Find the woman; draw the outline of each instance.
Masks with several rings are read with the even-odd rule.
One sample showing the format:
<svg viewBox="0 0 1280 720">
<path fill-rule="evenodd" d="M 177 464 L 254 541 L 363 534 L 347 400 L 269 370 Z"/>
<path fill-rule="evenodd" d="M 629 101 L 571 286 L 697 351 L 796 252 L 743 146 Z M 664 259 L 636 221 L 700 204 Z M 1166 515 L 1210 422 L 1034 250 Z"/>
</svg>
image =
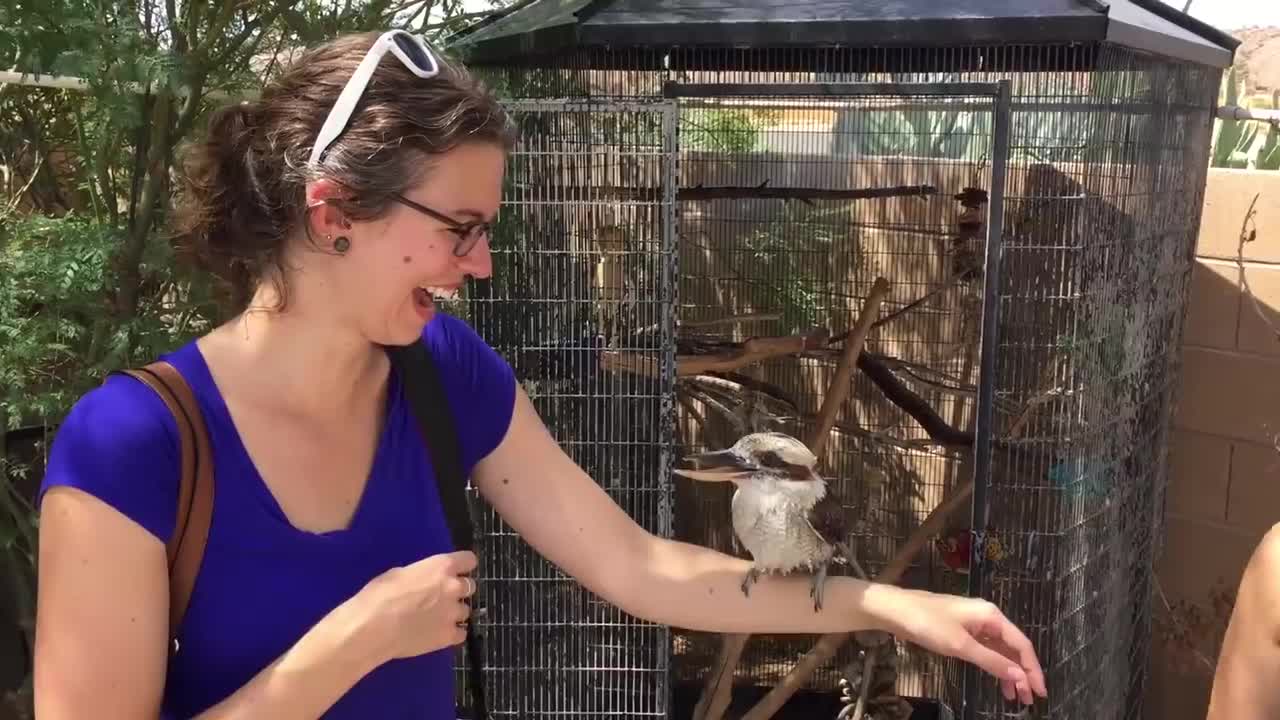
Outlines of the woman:
<svg viewBox="0 0 1280 720">
<path fill-rule="evenodd" d="M 476 560 L 470 553 L 452 552 L 427 457 L 381 346 L 425 342 L 440 368 L 460 437 L 462 464 L 489 503 L 528 543 L 594 593 L 641 619 L 704 631 L 802 633 L 880 629 L 983 667 L 1024 704 L 1045 693 L 1043 676 L 1029 641 L 989 603 L 839 578 L 828 582 L 823 613 L 815 613 L 803 578 L 765 578 L 746 599 L 739 589 L 745 562 L 707 549 L 651 536 L 631 521 L 554 443 L 506 363 L 463 322 L 436 312 L 432 297 L 452 295 L 468 277 L 489 277 L 488 225 L 498 210 L 509 128 L 500 106 L 460 69 L 443 65 L 411 35 L 347 36 L 308 52 L 255 102 L 224 108 L 189 158 L 179 215 L 181 236 L 234 290 L 242 311 L 229 322 L 166 356 L 192 387 L 206 416 L 218 477 L 213 516 L 204 562 L 181 628 L 179 652 L 168 657 L 165 543 L 174 527 L 178 464 L 176 427 L 157 397 L 136 380 L 114 377 L 78 401 L 56 437 L 43 487 L 35 683 L 40 720 L 88 717 L 453 718 L 452 646 L 461 641 Z"/>
<path fill-rule="evenodd" d="M 1269 720 L 1280 716 L 1280 694 L 1276 690 L 1276 681 L 1280 674 L 1280 549 L 1280 525 L 1274 525 L 1262 538 L 1254 550 L 1244 570 L 1216 665 L 1206 720 Z"/>
</svg>

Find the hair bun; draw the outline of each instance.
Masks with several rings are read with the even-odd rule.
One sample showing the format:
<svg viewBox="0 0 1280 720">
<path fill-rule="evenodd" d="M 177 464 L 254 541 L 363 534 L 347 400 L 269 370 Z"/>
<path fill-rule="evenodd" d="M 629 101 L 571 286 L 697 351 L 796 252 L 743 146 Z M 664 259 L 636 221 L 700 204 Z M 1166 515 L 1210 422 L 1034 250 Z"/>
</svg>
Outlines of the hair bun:
<svg viewBox="0 0 1280 720">
<path fill-rule="evenodd" d="M 285 253 L 289 240 L 309 238 L 306 232 L 306 183 L 319 179 L 340 180 L 355 198 L 341 208 L 350 220 L 365 221 L 380 217 L 393 206 L 395 196 L 423 179 L 430 165 L 423 160 L 468 142 L 491 142 L 508 151 L 515 143 L 511 124 L 497 98 L 463 68 L 440 57 L 441 73 L 426 83 L 393 58 L 385 58 L 360 99 L 359 109 L 330 150 L 322 169 L 306 162 L 325 117 L 380 34 L 368 32 L 345 35 L 305 51 L 262 89 L 258 97 L 228 102 L 209 115 L 206 134 L 185 147 L 177 201 L 172 216 L 175 244 L 229 284 L 234 305 L 240 310 L 261 281 L 276 282 L 282 298 L 287 296 Z"/>
<path fill-rule="evenodd" d="M 247 282 L 259 269 L 261 252 L 273 244 L 273 236 L 281 232 L 281 225 L 264 199 L 261 154 L 255 149 L 255 133 L 263 121 L 263 104 L 255 101 L 241 101 L 222 106 L 211 114 L 205 136 L 190 148 L 185 156 L 184 199 L 176 220 L 177 242 L 180 252 L 194 258 L 199 266 L 210 271 L 243 293 Z"/>
</svg>

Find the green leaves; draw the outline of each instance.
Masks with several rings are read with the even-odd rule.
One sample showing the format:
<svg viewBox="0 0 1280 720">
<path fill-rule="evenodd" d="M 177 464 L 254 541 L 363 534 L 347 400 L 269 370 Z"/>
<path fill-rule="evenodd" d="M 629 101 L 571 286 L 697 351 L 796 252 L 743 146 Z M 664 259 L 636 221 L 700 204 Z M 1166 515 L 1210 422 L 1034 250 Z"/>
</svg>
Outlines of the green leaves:
<svg viewBox="0 0 1280 720">
<path fill-rule="evenodd" d="M 69 406 L 70 398 L 90 380 L 83 367 L 89 356 L 93 323 L 103 318 L 103 299 L 110 285 L 107 262 L 116 231 L 86 218 L 72 215 L 59 218 L 35 216 L 18 220 L 5 230 L 9 240 L 0 252 L 0 411 L 14 427 L 25 421 L 59 417 Z"/>
<path fill-rule="evenodd" d="M 419 23 L 426 14 L 438 20 L 441 3 L 397 0 L 180 0 L 14 0 L 0 4 L 0 67 L 27 73 L 83 78 L 78 90 L 0 84 L 0 280 L 0 429 L 39 425 L 56 426 L 75 401 L 113 369 L 142 364 L 211 328 L 219 319 L 210 282 L 177 265 L 168 244 L 166 227 L 177 151 L 211 108 L 226 100 L 209 94 L 254 91 L 302 46 L 329 39 L 338 33 L 385 28 L 390 22 Z M 29 538 L 34 516 L 17 484 L 20 466 L 5 455 L 4 435 L 0 433 L 0 562 L 9 544 Z M 0 605 L 21 606 L 31 598 L 0 597 Z M 11 592 L 0 582 L 0 596 Z"/>
</svg>

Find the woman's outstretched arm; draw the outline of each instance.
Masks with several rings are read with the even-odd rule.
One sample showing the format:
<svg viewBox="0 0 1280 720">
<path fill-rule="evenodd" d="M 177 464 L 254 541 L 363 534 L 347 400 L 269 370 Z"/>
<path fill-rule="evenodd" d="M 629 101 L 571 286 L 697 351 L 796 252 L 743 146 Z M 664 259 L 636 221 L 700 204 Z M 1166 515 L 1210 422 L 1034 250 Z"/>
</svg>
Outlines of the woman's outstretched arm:
<svg viewBox="0 0 1280 720">
<path fill-rule="evenodd" d="M 524 392 L 518 388 L 513 418 L 508 433 L 497 449 L 477 465 L 473 477 L 479 489 L 510 526 L 543 555 L 596 594 L 636 617 L 663 624 L 704 631 L 778 633 L 823 633 L 872 629 L 889 631 L 928 649 L 972 662 L 999 678 L 1009 693 L 1015 687 L 1023 703 L 1046 694 L 1042 670 L 1028 639 L 989 602 L 922 592 L 845 577 L 830 577 L 824 592 L 824 611 L 814 612 L 808 578 L 762 577 L 746 598 L 739 588 L 750 564 L 711 549 L 654 536 L 637 525 L 553 440 Z"/>
</svg>

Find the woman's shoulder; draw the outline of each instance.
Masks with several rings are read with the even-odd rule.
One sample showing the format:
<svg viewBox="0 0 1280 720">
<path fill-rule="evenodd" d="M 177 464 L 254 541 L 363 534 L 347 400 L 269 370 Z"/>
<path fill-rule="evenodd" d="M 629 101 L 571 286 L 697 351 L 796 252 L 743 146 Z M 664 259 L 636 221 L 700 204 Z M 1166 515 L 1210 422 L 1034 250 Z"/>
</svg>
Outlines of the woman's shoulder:
<svg viewBox="0 0 1280 720">
<path fill-rule="evenodd" d="M 1266 612 L 1265 620 L 1276 643 L 1280 645 L 1280 524 L 1275 524 L 1263 535 L 1252 553 L 1242 578 L 1242 592 L 1253 592 L 1263 601 L 1259 603 L 1259 609 Z"/>
<path fill-rule="evenodd" d="M 177 498 L 180 454 L 176 423 L 166 405 L 155 392 L 138 380 L 123 374 L 112 374 L 77 400 L 55 432 L 39 492 L 39 500 L 48 489 L 60 486 L 73 487 L 97 497 L 140 524 L 164 542 L 173 531 Z"/>
<path fill-rule="evenodd" d="M 446 353 L 474 353 L 495 352 L 468 321 L 454 314 L 438 311 L 426 325 L 422 332 L 422 339 L 435 354 Z"/>
<path fill-rule="evenodd" d="M 469 376 L 472 381 L 495 381 L 504 383 L 512 380 L 512 369 L 505 359 L 463 318 L 439 311 L 422 331 L 422 339 L 434 357 L 442 373 Z"/>
<path fill-rule="evenodd" d="M 506 434 L 514 410 L 516 379 L 510 364 L 464 319 L 439 311 L 425 328 L 421 336 L 437 365 L 457 426 L 469 430 L 460 434 L 465 465 L 469 468 L 496 448 Z"/>
</svg>

